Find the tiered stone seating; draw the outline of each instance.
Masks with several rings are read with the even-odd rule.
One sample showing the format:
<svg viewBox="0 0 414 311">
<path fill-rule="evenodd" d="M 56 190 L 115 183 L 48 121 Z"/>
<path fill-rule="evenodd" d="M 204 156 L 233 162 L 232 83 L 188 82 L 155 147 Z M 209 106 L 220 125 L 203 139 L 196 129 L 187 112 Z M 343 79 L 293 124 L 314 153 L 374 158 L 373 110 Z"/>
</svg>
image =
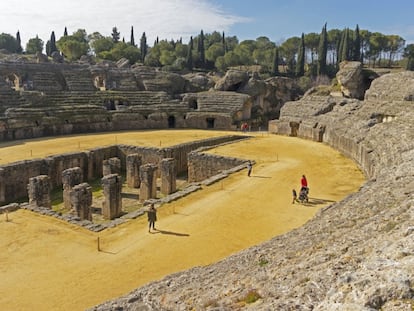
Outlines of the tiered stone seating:
<svg viewBox="0 0 414 311">
<path fill-rule="evenodd" d="M 73 69 L 71 70 L 63 70 L 62 72 L 64 77 L 66 81 L 67 87 L 69 91 L 78 91 L 91 92 L 95 92 L 96 90 L 95 86 L 93 85 L 93 81 L 92 76 L 89 70 L 79 69 Z"/>
<path fill-rule="evenodd" d="M 48 71 L 38 71 L 34 73 L 33 74 L 32 79 L 33 85 L 33 89 L 40 91 L 43 91 L 47 92 L 52 91 L 62 91 L 65 89 L 65 85 L 63 77 L 58 77 L 58 75 L 56 72 Z"/>
</svg>

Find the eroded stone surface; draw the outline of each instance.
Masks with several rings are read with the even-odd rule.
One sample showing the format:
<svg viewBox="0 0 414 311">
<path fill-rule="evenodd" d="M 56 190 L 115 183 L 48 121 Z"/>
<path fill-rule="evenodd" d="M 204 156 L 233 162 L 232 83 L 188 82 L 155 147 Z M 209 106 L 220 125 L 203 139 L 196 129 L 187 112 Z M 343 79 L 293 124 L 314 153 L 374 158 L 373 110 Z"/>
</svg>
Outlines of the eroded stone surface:
<svg viewBox="0 0 414 311">
<path fill-rule="evenodd" d="M 414 119 L 414 108 L 410 89 L 414 82 L 414 73 L 387 74 L 375 80 L 363 101 L 338 97 L 306 97 L 297 102 L 289 102 L 282 108 L 280 120 L 270 122 L 270 129 L 275 133 L 298 136 L 308 139 L 319 139 L 357 161 L 368 177 L 368 181 L 358 192 L 321 210 L 317 216 L 301 227 L 262 244 L 250 248 L 209 266 L 195 268 L 175 274 L 137 289 L 122 298 L 96 306 L 91 310 L 133 310 L 137 309 L 156 310 L 378 310 L 412 310 L 414 303 L 414 240 L 413 235 L 414 211 L 414 131 L 411 124 Z M 248 304 L 243 300 L 249 292 L 258 294 L 261 298 L 254 303 Z M 388 94 L 394 94 L 393 101 Z"/>
</svg>

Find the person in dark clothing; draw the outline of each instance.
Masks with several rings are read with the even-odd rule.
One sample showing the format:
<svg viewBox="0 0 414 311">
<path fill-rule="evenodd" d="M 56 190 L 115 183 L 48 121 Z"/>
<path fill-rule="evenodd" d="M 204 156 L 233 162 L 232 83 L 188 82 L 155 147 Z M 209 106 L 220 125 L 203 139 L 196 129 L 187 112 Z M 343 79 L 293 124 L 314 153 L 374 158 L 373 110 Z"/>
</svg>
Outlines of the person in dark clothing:
<svg viewBox="0 0 414 311">
<path fill-rule="evenodd" d="M 250 160 L 247 165 L 248 171 L 248 172 L 247 176 L 250 177 L 252 169 L 252 164 Z"/>
<path fill-rule="evenodd" d="M 147 212 L 149 227 L 148 233 L 149 232 L 151 232 L 151 227 L 154 230 L 156 230 L 155 225 L 155 223 L 157 220 L 156 210 L 153 203 L 151 203 L 149 210 Z"/>
</svg>

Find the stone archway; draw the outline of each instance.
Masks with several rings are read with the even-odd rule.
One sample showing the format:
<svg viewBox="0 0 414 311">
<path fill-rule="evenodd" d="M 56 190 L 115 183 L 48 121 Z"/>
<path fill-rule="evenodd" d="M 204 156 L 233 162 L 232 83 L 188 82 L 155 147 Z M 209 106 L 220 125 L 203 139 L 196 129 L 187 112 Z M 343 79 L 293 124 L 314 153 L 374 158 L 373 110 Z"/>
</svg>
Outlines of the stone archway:
<svg viewBox="0 0 414 311">
<path fill-rule="evenodd" d="M 169 116 L 168 119 L 168 128 L 175 128 L 176 126 L 176 120 L 175 116 Z"/>
<path fill-rule="evenodd" d="M 101 75 L 96 75 L 93 80 L 94 86 L 98 89 L 102 91 L 105 91 L 106 89 L 106 79 L 105 77 Z"/>
<path fill-rule="evenodd" d="M 9 73 L 5 78 L 5 81 L 8 86 L 12 89 L 16 90 L 16 91 L 20 90 L 21 86 L 20 80 L 19 76 L 13 73 Z"/>
<path fill-rule="evenodd" d="M 206 118 L 206 123 L 207 129 L 213 129 L 215 124 L 215 118 Z"/>
</svg>

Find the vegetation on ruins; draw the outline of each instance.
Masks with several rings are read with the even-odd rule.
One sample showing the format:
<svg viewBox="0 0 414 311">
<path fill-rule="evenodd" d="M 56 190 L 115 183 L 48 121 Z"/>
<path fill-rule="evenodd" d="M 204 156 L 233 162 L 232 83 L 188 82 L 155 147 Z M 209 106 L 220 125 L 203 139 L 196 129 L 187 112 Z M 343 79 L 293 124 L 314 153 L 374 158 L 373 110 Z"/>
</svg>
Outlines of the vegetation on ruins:
<svg viewBox="0 0 414 311">
<path fill-rule="evenodd" d="M 103 36 L 98 31 L 88 35 L 84 29 L 77 29 L 72 35 L 68 35 L 66 27 L 63 36 L 56 41 L 54 30 L 45 47 L 42 40 L 37 37 L 29 40 L 24 51 L 21 45 L 20 32 L 17 32 L 16 37 L 4 33 L 0 33 L 0 48 L 10 53 L 18 53 L 33 54 L 44 51 L 49 57 L 56 50 L 65 56 L 66 61 L 77 61 L 84 55 L 90 55 L 98 62 L 104 60 L 117 61 L 123 58 L 128 59 L 131 64 L 140 63 L 148 66 L 161 67 L 167 71 L 199 70 L 204 71 L 212 70 L 225 71 L 231 67 L 248 66 L 254 66 L 264 77 L 276 75 L 316 77 L 321 76 L 333 77 L 338 69 L 338 65 L 341 61 L 352 60 L 362 61 L 366 67 L 399 67 L 412 68 L 413 50 L 410 45 L 405 46 L 405 40 L 397 35 L 387 35 L 377 32 L 371 32 L 367 30 L 360 30 L 357 24 L 355 30 L 347 28 L 342 30 L 336 29 L 328 30 L 325 23 L 320 34 L 316 33 L 304 33 L 302 37 L 292 37 L 278 44 L 264 36 L 251 40 L 244 40 L 240 42 L 236 36 L 226 36 L 216 31 L 209 33 L 200 32 L 197 36 L 192 36 L 188 43 L 183 43 L 181 39 L 177 40 L 161 40 L 157 39 L 152 47 L 148 45 L 145 31 L 143 33 L 138 47 L 135 43 L 133 25 L 131 29 L 130 39 L 128 43 L 121 39 L 121 35 L 116 26 L 112 27 L 111 36 Z"/>
</svg>

